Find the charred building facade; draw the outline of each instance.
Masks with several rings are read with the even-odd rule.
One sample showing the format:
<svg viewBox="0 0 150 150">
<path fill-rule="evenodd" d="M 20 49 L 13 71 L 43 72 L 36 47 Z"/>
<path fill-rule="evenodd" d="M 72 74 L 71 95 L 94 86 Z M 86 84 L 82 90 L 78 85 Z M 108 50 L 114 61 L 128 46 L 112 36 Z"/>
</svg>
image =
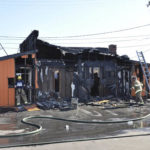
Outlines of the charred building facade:
<svg viewBox="0 0 150 150">
<path fill-rule="evenodd" d="M 105 97 L 109 96 L 120 97 L 124 97 L 124 98 L 129 96 L 131 84 L 130 81 L 133 69 L 133 61 L 129 60 L 128 56 L 123 56 L 121 57 L 117 55 L 116 45 L 110 45 L 109 48 L 103 48 L 81 47 L 63 47 L 50 44 L 41 40 L 37 39 L 38 35 L 38 31 L 33 31 L 21 45 L 20 43 L 20 51 L 23 52 L 30 51 L 34 49 L 38 50 L 36 57 L 37 80 L 38 86 L 37 93 L 37 97 L 41 95 L 49 95 L 57 93 L 58 96 L 62 98 L 78 97 L 80 100 L 85 101 L 93 97 Z"/>
</svg>

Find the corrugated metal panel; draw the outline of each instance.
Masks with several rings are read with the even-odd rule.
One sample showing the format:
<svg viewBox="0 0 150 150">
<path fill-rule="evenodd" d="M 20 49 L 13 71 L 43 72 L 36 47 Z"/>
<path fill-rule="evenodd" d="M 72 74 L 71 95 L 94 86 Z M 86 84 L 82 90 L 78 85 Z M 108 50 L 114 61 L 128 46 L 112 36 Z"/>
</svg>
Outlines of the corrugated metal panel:
<svg viewBox="0 0 150 150">
<path fill-rule="evenodd" d="M 13 88 L 8 88 L 8 78 L 14 78 L 15 76 L 15 64 L 14 59 L 10 59 L 6 60 L 0 61 L 0 106 L 14 106 L 15 104 L 15 89 Z"/>
</svg>

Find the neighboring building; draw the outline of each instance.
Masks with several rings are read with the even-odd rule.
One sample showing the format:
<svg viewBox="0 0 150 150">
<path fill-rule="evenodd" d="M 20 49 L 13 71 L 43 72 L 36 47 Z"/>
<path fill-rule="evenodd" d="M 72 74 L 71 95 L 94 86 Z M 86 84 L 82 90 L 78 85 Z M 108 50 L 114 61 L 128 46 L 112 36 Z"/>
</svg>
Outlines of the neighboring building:
<svg viewBox="0 0 150 150">
<path fill-rule="evenodd" d="M 31 103 L 35 100 L 35 66 L 35 55 L 36 51 L 34 50 L 35 51 L 30 51 L 7 56 L 1 57 L 0 58 L 0 98 L 0 106 L 15 106 L 15 86 L 14 86 L 16 81 L 17 75 L 22 75 L 22 79 L 23 78 L 26 85 L 28 84 L 28 85 L 32 86 L 32 89 L 27 89 L 26 87 L 26 93 L 28 98 L 28 102 Z"/>
</svg>

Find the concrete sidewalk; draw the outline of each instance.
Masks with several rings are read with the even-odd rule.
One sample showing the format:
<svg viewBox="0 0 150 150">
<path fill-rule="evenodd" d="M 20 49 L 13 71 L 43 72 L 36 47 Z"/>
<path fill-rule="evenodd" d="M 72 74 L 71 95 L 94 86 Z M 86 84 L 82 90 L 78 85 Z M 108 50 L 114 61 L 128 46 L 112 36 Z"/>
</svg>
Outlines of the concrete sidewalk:
<svg viewBox="0 0 150 150">
<path fill-rule="evenodd" d="M 141 137 L 123 138 L 117 139 L 99 140 L 94 141 L 78 142 L 65 143 L 57 144 L 50 144 L 46 145 L 36 146 L 20 147 L 6 148 L 4 150 L 39 150 L 74 150 L 109 150 L 149 150 L 150 148 L 150 136 L 141 136 Z"/>
</svg>

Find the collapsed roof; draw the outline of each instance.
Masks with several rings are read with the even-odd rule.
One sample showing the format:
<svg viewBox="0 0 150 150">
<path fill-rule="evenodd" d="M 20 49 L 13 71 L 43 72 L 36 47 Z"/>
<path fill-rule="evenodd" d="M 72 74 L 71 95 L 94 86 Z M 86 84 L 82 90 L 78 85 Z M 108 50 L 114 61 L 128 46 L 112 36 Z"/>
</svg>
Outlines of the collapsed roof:
<svg viewBox="0 0 150 150">
<path fill-rule="evenodd" d="M 72 60 L 77 60 L 78 58 L 83 59 L 92 59 L 92 60 L 96 58 L 100 59 L 104 57 L 107 59 L 114 58 L 120 61 L 127 61 L 131 62 L 128 56 L 118 56 L 117 54 L 113 54 L 108 48 L 99 47 L 93 48 L 95 47 L 64 47 L 51 44 L 48 43 L 39 39 L 38 38 L 39 32 L 36 30 L 34 30 L 20 45 L 20 51 L 23 52 L 30 51 L 34 49 L 38 49 L 37 58 L 38 59 L 59 59 Z"/>
</svg>

